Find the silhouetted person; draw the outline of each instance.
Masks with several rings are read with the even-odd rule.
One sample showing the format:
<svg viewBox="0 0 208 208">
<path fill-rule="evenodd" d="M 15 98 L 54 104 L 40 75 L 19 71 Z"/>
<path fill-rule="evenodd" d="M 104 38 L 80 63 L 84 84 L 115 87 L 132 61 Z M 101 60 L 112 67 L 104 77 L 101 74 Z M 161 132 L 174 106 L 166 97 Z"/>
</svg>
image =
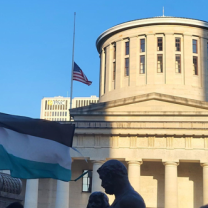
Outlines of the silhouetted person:
<svg viewBox="0 0 208 208">
<path fill-rule="evenodd" d="M 208 204 L 206 205 L 199 207 L 201 208 L 208 208 Z"/>
<path fill-rule="evenodd" d="M 7 208 L 23 208 L 23 205 L 22 204 L 18 202 L 15 202 L 11 204 L 6 207 Z"/>
<path fill-rule="evenodd" d="M 106 194 L 105 194 L 101 192 L 93 192 L 90 196 L 88 202 L 87 208 L 109 208 L 109 200 Z"/>
<path fill-rule="evenodd" d="M 144 201 L 140 194 L 139 194 L 134 190 L 129 181 L 126 167 L 120 162 L 116 160 L 109 160 L 100 167 L 97 172 L 99 173 L 100 178 L 102 181 L 102 186 L 107 194 L 115 195 L 115 199 L 113 203 L 110 207 L 113 208 L 146 208 Z"/>
</svg>

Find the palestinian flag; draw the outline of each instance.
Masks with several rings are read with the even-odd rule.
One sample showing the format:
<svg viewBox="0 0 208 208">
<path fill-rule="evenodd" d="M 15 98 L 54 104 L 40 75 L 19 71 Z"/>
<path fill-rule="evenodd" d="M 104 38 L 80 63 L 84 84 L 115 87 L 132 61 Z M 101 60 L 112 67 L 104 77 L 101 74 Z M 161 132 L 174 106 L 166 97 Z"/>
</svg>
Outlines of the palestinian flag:
<svg viewBox="0 0 208 208">
<path fill-rule="evenodd" d="M 65 181 L 70 181 L 71 177 L 71 165 L 70 148 L 72 144 L 75 126 L 72 124 L 61 124 L 56 122 L 11 115 L 0 113 L 0 170 L 10 170 L 12 178 L 13 177 L 25 179 L 46 178 L 52 178 Z"/>
</svg>

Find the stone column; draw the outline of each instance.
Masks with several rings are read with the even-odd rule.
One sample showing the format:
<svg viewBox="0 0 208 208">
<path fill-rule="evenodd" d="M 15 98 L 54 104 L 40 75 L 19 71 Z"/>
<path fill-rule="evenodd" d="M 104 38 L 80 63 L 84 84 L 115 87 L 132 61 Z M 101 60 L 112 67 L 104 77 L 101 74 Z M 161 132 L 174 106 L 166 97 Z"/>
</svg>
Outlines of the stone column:
<svg viewBox="0 0 208 208">
<path fill-rule="evenodd" d="M 128 174 L 129 180 L 132 186 L 135 190 L 135 191 L 139 192 L 140 184 L 140 167 L 142 163 L 141 161 L 128 161 Z"/>
<path fill-rule="evenodd" d="M 63 181 L 57 180 L 56 198 L 55 208 L 69 208 L 69 182 L 65 182 Z"/>
<path fill-rule="evenodd" d="M 39 179 L 28 179 L 26 182 L 26 189 L 25 198 L 24 207 L 27 208 L 37 208 L 38 206 L 38 187 Z"/>
<path fill-rule="evenodd" d="M 164 163 L 165 167 L 165 208 L 178 208 L 178 186 L 177 173 L 177 169 L 178 163 L 174 162 L 166 162 Z"/>
<path fill-rule="evenodd" d="M 93 165 L 92 180 L 92 192 L 98 191 L 102 191 L 103 193 L 103 188 L 101 186 L 101 181 L 99 177 L 99 173 L 98 175 L 97 170 L 102 166 L 103 162 L 103 161 L 92 161 Z"/>
<path fill-rule="evenodd" d="M 206 204 L 208 204 L 208 163 L 202 163 L 201 165 L 203 168 L 203 202 L 204 206 Z"/>
<path fill-rule="evenodd" d="M 69 182 L 65 182 L 63 181 L 57 180 L 56 197 L 55 208 L 69 208 Z M 74 159 L 72 159 L 71 162 L 71 167 L 74 160 Z"/>
</svg>

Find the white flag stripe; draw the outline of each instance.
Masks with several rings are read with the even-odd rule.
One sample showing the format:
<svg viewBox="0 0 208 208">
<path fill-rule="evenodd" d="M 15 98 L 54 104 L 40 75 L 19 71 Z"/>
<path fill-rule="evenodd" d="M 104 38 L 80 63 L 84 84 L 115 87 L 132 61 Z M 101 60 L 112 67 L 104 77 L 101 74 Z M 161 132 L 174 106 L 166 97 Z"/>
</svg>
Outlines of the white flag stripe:
<svg viewBox="0 0 208 208">
<path fill-rule="evenodd" d="M 63 167 L 70 170 L 71 169 L 71 165 L 70 148 L 66 146 L 55 141 L 38 137 L 36 137 L 29 135 L 19 133 L 6 128 L 0 127 L 0 145 L 2 145 L 8 153 L 20 158 L 32 161 L 39 162 L 49 163 L 54 164 L 58 164 Z"/>
</svg>

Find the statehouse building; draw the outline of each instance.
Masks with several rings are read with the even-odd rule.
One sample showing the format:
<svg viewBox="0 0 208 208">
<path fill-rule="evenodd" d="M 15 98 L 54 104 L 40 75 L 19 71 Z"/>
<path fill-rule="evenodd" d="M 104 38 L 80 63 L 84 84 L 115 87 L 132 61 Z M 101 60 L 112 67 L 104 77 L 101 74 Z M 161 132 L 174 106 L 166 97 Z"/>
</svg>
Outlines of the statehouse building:
<svg viewBox="0 0 208 208">
<path fill-rule="evenodd" d="M 71 151 L 72 161 L 72 179 L 76 178 L 87 170 L 91 170 L 84 177 L 76 182 L 67 183 L 50 179 L 28 180 L 25 189 L 25 208 L 85 208 L 91 191 L 103 191 L 97 170 L 106 160 L 115 159 L 121 161 L 127 167 L 130 181 L 135 190 L 141 194 L 145 201 L 147 208 L 197 208 L 208 203 L 208 22 L 187 18 L 165 17 L 167 16 L 135 20 L 123 23 L 108 29 L 99 36 L 96 43 L 97 49 L 100 56 L 100 71 L 99 102 L 88 106 L 71 109 L 70 114 L 76 127 L 73 145 L 83 154 L 87 161 L 75 151 Z M 27 201 L 31 201 L 33 206 L 27 206 Z M 113 196 L 109 196 L 110 202 L 114 201 Z"/>
</svg>

